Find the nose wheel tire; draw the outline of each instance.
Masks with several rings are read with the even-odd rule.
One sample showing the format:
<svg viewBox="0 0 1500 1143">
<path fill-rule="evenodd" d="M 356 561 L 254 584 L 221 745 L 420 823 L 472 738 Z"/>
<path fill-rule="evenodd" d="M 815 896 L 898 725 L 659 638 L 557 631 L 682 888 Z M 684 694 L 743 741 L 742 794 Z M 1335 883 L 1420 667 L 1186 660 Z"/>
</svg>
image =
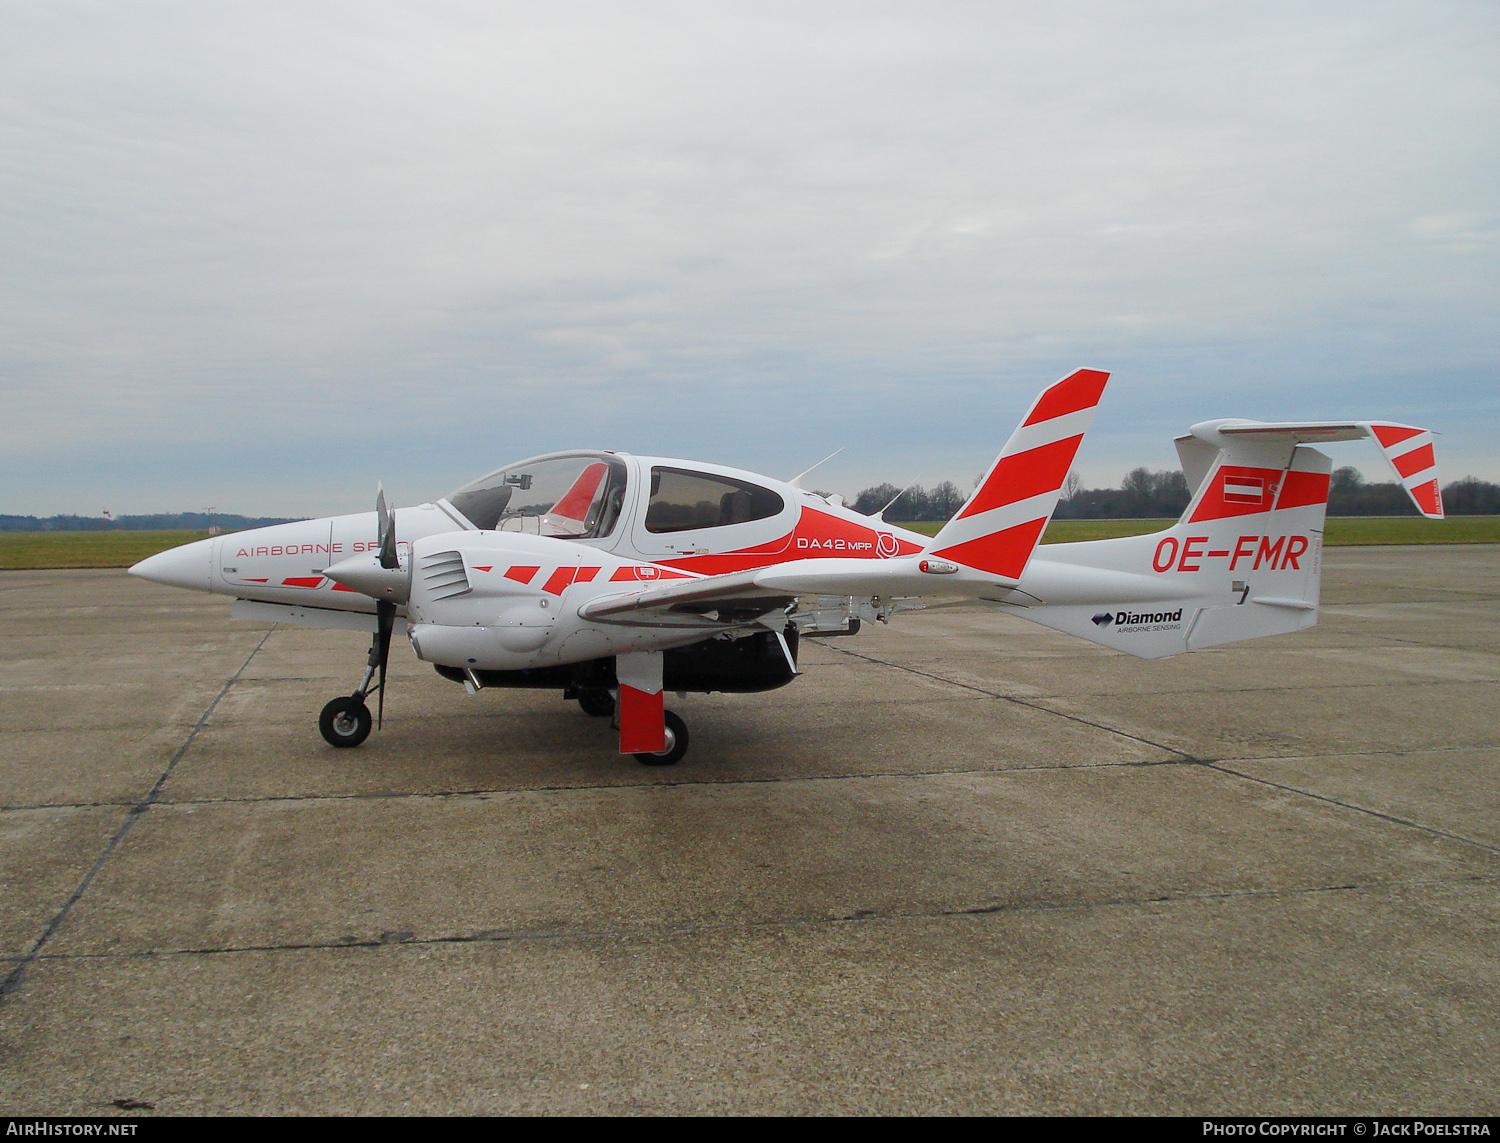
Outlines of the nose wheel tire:
<svg viewBox="0 0 1500 1143">
<path fill-rule="evenodd" d="M 371 731 L 373 723 L 371 712 L 360 698 L 345 696 L 330 701 L 323 709 L 319 718 L 319 729 L 324 739 L 333 746 L 343 748 L 357 747 L 367 738 Z"/>
<path fill-rule="evenodd" d="M 605 717 L 613 715 L 615 710 L 614 698 L 608 690 L 591 690 L 582 690 L 578 696 L 578 703 L 583 712 L 593 717 Z"/>
<path fill-rule="evenodd" d="M 666 749 L 656 753 L 634 753 L 634 758 L 643 765 L 656 766 L 674 765 L 686 754 L 689 743 L 689 735 L 684 721 L 674 712 L 668 711 L 664 714 L 665 721 Z"/>
</svg>

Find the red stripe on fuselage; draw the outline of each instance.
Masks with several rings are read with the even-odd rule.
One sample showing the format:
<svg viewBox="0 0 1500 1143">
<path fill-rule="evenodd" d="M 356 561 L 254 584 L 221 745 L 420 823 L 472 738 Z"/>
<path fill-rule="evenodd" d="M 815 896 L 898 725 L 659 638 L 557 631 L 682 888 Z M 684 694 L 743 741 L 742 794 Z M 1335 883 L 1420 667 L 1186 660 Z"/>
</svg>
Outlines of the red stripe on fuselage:
<svg viewBox="0 0 1500 1143">
<path fill-rule="evenodd" d="M 1330 481 L 1330 476 L 1324 473 L 1290 471 L 1285 474 L 1275 508 L 1281 510 L 1310 505 L 1327 503 Z"/>
<path fill-rule="evenodd" d="M 632 582 L 643 581 L 647 582 L 664 579 L 683 579 L 691 577 L 682 572 L 661 567 L 649 566 L 620 567 L 609 578 L 609 582 Z"/>
<path fill-rule="evenodd" d="M 711 553 L 657 561 L 664 565 L 710 575 L 770 566 L 797 559 L 838 557 L 843 558 L 887 558 L 891 555 L 904 555 L 921 551 L 922 547 L 894 535 L 890 530 L 869 527 L 803 506 L 797 526 L 792 533 L 764 544 L 725 553 Z M 889 537 L 886 553 L 880 550 L 881 535 Z"/>
</svg>

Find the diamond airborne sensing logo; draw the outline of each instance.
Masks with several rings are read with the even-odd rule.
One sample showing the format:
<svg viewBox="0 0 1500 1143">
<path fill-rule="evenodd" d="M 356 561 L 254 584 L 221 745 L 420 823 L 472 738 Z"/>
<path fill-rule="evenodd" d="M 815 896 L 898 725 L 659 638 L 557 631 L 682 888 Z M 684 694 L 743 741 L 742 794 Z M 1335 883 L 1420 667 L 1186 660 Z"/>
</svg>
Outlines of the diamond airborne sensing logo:
<svg viewBox="0 0 1500 1143">
<path fill-rule="evenodd" d="M 1112 613 L 1106 612 L 1097 614 L 1092 617 L 1092 622 L 1102 627 L 1106 627 L 1114 622 L 1114 617 Z"/>
</svg>

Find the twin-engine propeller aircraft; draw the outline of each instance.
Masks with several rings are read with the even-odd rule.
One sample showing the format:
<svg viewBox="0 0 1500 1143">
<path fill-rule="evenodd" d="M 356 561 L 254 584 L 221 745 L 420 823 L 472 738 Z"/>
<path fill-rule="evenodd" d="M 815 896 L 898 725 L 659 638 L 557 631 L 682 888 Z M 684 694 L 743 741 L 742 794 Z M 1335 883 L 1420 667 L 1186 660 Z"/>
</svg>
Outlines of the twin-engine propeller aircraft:
<svg viewBox="0 0 1500 1143">
<path fill-rule="evenodd" d="M 209 538 L 153 556 L 129 570 L 156 582 L 235 596 L 234 617 L 368 632 L 374 637 L 361 683 L 323 708 L 319 730 L 334 746 L 358 746 L 371 731 L 370 694 L 383 698 L 391 635 L 400 617 L 416 655 L 472 695 L 489 687 L 557 689 L 591 714 L 616 716 L 620 750 L 649 765 L 677 763 L 688 747 L 687 726 L 663 705 L 663 692 L 757 692 L 784 686 L 796 676 L 799 636 L 855 634 L 861 624 L 937 598 L 982 601 L 1031 621 L 1147 659 L 1311 627 L 1317 618 L 1322 534 L 1331 463 L 1310 445 L 1373 437 L 1422 515 L 1443 518 L 1430 431 L 1398 424 L 1362 421 L 1270 423 L 1231 419 L 1202 422 L 1175 442 L 1193 498 L 1179 522 L 1153 535 L 1037 547 L 1109 376 L 1082 369 L 1042 391 L 964 507 L 933 538 L 903 529 L 788 483 L 731 468 L 673 459 L 580 450 L 535 457 L 492 472 L 436 502 L 390 511 L 379 493 L 375 512 L 299 522 Z"/>
</svg>

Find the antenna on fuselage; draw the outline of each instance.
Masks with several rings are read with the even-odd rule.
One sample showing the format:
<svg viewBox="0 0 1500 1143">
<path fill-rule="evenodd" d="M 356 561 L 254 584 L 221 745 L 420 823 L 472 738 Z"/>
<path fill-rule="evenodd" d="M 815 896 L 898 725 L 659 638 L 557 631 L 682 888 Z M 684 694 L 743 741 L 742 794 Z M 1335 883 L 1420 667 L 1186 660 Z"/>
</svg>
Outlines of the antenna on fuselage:
<svg viewBox="0 0 1500 1143">
<path fill-rule="evenodd" d="M 802 478 L 842 452 L 845 448 L 841 447 L 816 463 L 793 478 L 788 482 L 792 487 L 801 488 L 800 482 Z"/>
<path fill-rule="evenodd" d="M 914 480 L 906 486 L 882 508 L 874 515 L 884 521 L 884 514 L 904 495 L 917 485 Z"/>
</svg>

